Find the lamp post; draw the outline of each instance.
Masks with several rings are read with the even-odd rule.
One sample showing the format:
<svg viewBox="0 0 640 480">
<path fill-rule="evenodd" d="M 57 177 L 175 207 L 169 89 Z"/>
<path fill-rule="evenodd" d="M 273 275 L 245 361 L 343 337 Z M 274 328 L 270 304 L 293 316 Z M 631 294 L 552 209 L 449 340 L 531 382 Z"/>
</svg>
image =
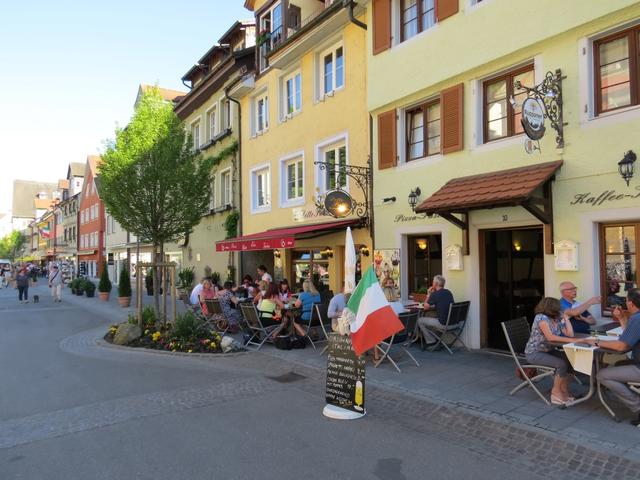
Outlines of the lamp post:
<svg viewBox="0 0 640 480">
<path fill-rule="evenodd" d="M 417 204 L 418 199 L 421 194 L 421 190 L 419 186 L 414 189 L 412 189 L 408 197 L 408 202 L 413 212 L 415 212 L 415 208 Z"/>
<path fill-rule="evenodd" d="M 631 178 L 633 177 L 634 171 L 634 164 L 637 157 L 635 153 L 631 150 L 628 150 L 624 155 L 622 160 L 618 162 L 618 170 L 621 176 L 626 183 L 627 186 L 629 186 Z"/>
</svg>

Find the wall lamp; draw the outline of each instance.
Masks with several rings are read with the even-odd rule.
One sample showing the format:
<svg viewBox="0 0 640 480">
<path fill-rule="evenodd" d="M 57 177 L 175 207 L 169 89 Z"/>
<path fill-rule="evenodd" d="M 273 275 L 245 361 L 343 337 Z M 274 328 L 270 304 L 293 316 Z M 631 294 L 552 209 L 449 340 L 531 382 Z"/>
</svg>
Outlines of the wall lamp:
<svg viewBox="0 0 640 480">
<path fill-rule="evenodd" d="M 275 258 L 277 258 L 277 259 L 281 258 L 281 252 L 277 249 L 275 249 L 273 253 Z"/>
<path fill-rule="evenodd" d="M 362 245 L 359 250 L 361 255 L 365 257 L 367 257 L 370 255 L 370 251 L 368 247 L 366 245 Z"/>
<path fill-rule="evenodd" d="M 417 204 L 418 199 L 421 194 L 421 190 L 420 187 L 416 187 L 415 189 L 411 190 L 411 191 L 408 197 L 408 202 L 413 212 L 414 211 L 415 213 L 415 208 Z"/>
<path fill-rule="evenodd" d="M 396 196 L 392 196 L 390 197 L 386 197 L 382 199 L 382 202 L 385 203 L 392 203 L 396 201 Z"/>
<path fill-rule="evenodd" d="M 331 247 L 327 247 L 320 253 L 324 256 L 328 258 L 333 258 L 333 255 L 334 253 Z"/>
<path fill-rule="evenodd" d="M 634 164 L 637 158 L 636 154 L 631 150 L 630 150 L 625 153 L 623 158 L 618 164 L 618 170 L 621 176 L 628 186 L 629 186 L 630 181 L 634 174 Z"/>
</svg>

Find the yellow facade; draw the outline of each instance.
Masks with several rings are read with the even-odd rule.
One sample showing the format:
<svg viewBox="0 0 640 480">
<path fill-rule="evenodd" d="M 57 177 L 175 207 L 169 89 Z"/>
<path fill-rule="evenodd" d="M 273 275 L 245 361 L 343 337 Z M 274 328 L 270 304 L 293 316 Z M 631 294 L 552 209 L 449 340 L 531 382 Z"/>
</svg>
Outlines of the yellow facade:
<svg viewBox="0 0 640 480">
<path fill-rule="evenodd" d="M 272 229 L 335 221 L 329 215 L 318 215 L 315 202 L 319 187 L 324 190 L 324 175 L 313 162 L 326 160 L 325 153 L 329 150 L 344 147 L 348 165 L 368 166 L 369 148 L 369 118 L 366 105 L 366 33 L 361 27 L 349 22 L 345 11 L 334 8 L 336 14 L 306 31 L 312 31 L 289 40 L 277 57 L 276 64 L 259 73 L 251 90 L 240 99 L 243 113 L 242 132 L 242 234 L 247 235 Z M 292 258 L 299 249 L 333 250 L 333 257 L 323 255 L 328 262 L 330 290 L 337 291 L 341 289 L 344 246 L 344 230 L 335 233 L 317 236 L 313 239 L 297 240 L 295 249 L 278 252 L 279 257 L 272 258 L 272 251 L 245 254 L 244 272 L 255 276 L 255 267 L 260 263 L 273 264 L 277 277 L 292 279 Z M 335 52 L 337 48 L 342 48 L 344 61 L 344 83 L 328 95 L 323 95 L 321 85 L 322 59 L 327 52 Z M 287 161 L 302 159 L 303 179 L 302 194 L 292 202 L 287 199 L 285 172 Z M 299 111 L 287 115 L 286 94 L 286 80 L 299 71 L 301 104 Z M 256 203 L 256 171 L 269 171 L 269 204 L 261 207 Z M 257 104 L 264 95 L 269 96 L 268 127 L 259 132 L 256 115 Z M 367 228 L 358 228 L 353 231 L 355 244 L 371 247 L 371 239 Z M 317 2 L 303 2 L 288 2 L 302 7 L 302 19 L 319 7 Z M 348 186 L 350 194 L 357 200 L 362 200 L 362 194 L 354 182 L 350 181 Z M 304 39 L 320 33 L 322 41 L 310 42 Z M 366 268 L 371 260 L 364 255 L 361 268 Z M 266 2 L 257 1 L 254 6 L 257 13 Z"/>
<path fill-rule="evenodd" d="M 579 299 L 585 300 L 604 291 L 599 240 L 599 225 L 608 223 L 640 221 L 640 184 L 637 173 L 628 188 L 618 173 L 618 164 L 627 150 L 639 151 L 640 109 L 637 105 L 600 115 L 596 114 L 593 82 L 594 60 L 594 40 L 640 23 L 640 5 L 632 1 L 497 1 L 477 2 L 460 0 L 458 13 L 408 40 L 399 43 L 398 1 L 392 1 L 394 41 L 390 49 L 376 55 L 371 54 L 371 33 L 368 45 L 368 106 L 372 116 L 394 109 L 398 115 L 398 166 L 384 170 L 374 169 L 375 238 L 376 248 L 401 250 L 403 271 L 409 268 L 409 243 L 412 235 L 441 235 L 442 248 L 462 243 L 462 230 L 441 218 L 426 218 L 411 211 L 407 199 L 410 190 L 421 187 L 421 202 L 454 178 L 558 160 L 564 162 L 553 183 L 554 243 L 568 241 L 577 243 L 577 267 L 575 271 L 560 269 L 553 254 L 543 254 L 544 283 L 539 295 L 559 297 L 558 284 L 569 279 L 579 287 Z M 483 143 L 483 83 L 496 75 L 526 64 L 534 64 L 535 83 L 541 82 L 546 72 L 561 69 L 565 78 L 562 83 L 565 148 L 556 148 L 555 132 L 548 123 L 546 134 L 540 142 L 541 150 L 528 155 L 523 148 L 524 134 Z M 491 346 L 491 335 L 502 335 L 487 328 L 486 298 L 481 294 L 497 285 L 481 285 L 486 252 L 481 244 L 481 232 L 506 228 L 516 232 L 519 227 L 541 226 L 541 222 L 520 207 L 498 207 L 492 209 L 472 210 L 469 214 L 470 254 L 463 257 L 463 270 L 447 270 L 445 261 L 442 272 L 456 300 L 471 300 L 471 308 L 464 341 L 472 347 Z M 464 145 L 461 151 L 444 155 L 439 154 L 408 162 L 403 148 L 404 116 L 408 107 L 435 96 L 444 89 L 460 83 L 464 85 L 463 118 Z M 376 164 L 378 130 L 374 127 L 373 157 Z M 382 202 L 384 197 L 398 196 L 396 203 Z M 412 292 L 406 287 L 401 294 L 406 298 Z M 598 317 L 601 313 L 597 306 L 591 310 Z M 368 5 L 368 19 L 372 18 L 372 6 Z"/>
</svg>

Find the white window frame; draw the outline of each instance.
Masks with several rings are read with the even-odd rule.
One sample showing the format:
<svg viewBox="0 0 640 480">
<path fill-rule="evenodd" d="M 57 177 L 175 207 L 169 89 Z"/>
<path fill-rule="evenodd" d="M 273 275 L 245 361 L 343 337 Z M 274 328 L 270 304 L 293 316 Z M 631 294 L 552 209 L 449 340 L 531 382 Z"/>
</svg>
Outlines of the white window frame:
<svg viewBox="0 0 640 480">
<path fill-rule="evenodd" d="M 346 53 L 343 40 L 333 43 L 330 47 L 325 49 L 318 54 L 316 58 L 317 64 L 318 86 L 318 98 L 321 100 L 332 96 L 337 92 L 345 88 L 346 80 Z M 332 55 L 332 88 L 327 93 L 325 91 L 324 58 L 329 55 Z M 343 61 L 342 66 L 342 85 L 338 87 L 335 86 L 336 70 L 336 51 L 341 48 L 342 50 L 342 57 Z"/>
<path fill-rule="evenodd" d="M 250 171 L 251 191 L 251 213 L 263 213 L 271 211 L 272 202 L 271 201 L 271 167 L 269 163 L 265 163 L 255 167 Z M 266 205 L 257 205 L 257 176 L 265 173 L 267 178 L 266 185 L 267 189 L 266 196 Z"/>
<path fill-rule="evenodd" d="M 253 128 L 253 135 L 255 136 L 264 134 L 268 130 L 269 126 L 269 99 L 268 92 L 264 90 L 253 98 L 252 112 Z M 263 123 L 262 128 L 259 128 L 259 105 L 262 100 L 264 106 L 264 110 L 262 114 Z"/>
<path fill-rule="evenodd" d="M 212 175 L 211 180 L 211 193 L 210 197 L 209 208 L 210 210 L 214 210 L 216 207 L 216 175 Z"/>
<path fill-rule="evenodd" d="M 200 146 L 200 138 L 201 140 L 200 131 L 200 119 L 197 119 L 190 124 L 192 139 L 192 146 L 194 150 L 199 150 Z"/>
<path fill-rule="evenodd" d="M 232 181 L 231 168 L 229 168 L 222 170 L 219 175 L 220 179 L 220 199 L 221 207 L 225 207 L 233 204 L 233 194 Z M 225 178 L 229 179 L 228 180 L 228 185 L 225 185 Z"/>
<path fill-rule="evenodd" d="M 222 98 L 219 103 L 218 115 L 220 128 L 219 127 L 218 134 L 224 131 L 232 128 L 233 114 L 233 105 L 231 101 L 225 98 Z"/>
<path fill-rule="evenodd" d="M 84 209 L 82 212 L 81 210 L 80 219 L 80 224 L 84 224 L 85 222 Z"/>
<path fill-rule="evenodd" d="M 284 31 L 284 29 L 287 22 L 286 13 L 283 8 L 283 2 L 280 1 L 276 2 L 263 12 L 260 15 L 256 27 L 258 35 L 265 28 L 263 25 L 265 18 L 268 14 L 270 19 L 269 32 L 273 32 L 273 12 L 279 5 L 281 13 L 281 35 Z M 268 52 L 272 50 L 274 38 L 270 37 L 264 44 L 257 46 L 258 50 L 258 68 L 261 73 L 265 71 L 269 68 L 268 60 L 266 58 Z"/>
<path fill-rule="evenodd" d="M 346 165 L 350 165 L 349 156 L 349 139 L 348 132 L 345 132 L 326 139 L 319 143 L 315 147 L 315 158 L 317 162 L 325 162 L 325 152 L 332 148 L 339 148 L 340 144 L 344 144 L 345 148 Z M 318 193 L 321 195 L 327 192 L 326 178 L 327 170 L 320 170 L 320 166 L 316 165 L 315 172 L 315 184 L 318 188 Z M 347 176 L 347 182 L 343 190 L 349 192 L 349 179 Z"/>
<path fill-rule="evenodd" d="M 209 140 L 211 141 L 220 133 L 219 122 L 219 112 L 216 104 L 211 107 L 206 113 L 207 124 L 208 128 Z M 212 123 L 212 114 L 214 118 Z"/>
<path fill-rule="evenodd" d="M 306 185 L 305 179 L 306 173 L 305 156 L 304 151 L 298 151 L 281 158 L 279 162 L 280 168 L 280 179 L 279 183 L 280 189 L 280 207 L 284 208 L 305 205 Z M 296 163 L 301 162 L 302 164 L 302 195 L 291 199 L 287 198 L 288 190 L 288 171 L 287 166 L 294 162 Z M 298 171 L 296 167 L 296 176 Z"/>
<path fill-rule="evenodd" d="M 285 121 L 290 118 L 296 115 L 302 111 L 302 78 L 301 69 L 298 68 L 281 77 L 280 93 L 281 101 L 281 120 Z M 293 108 L 291 112 L 288 111 L 289 103 L 287 85 L 289 81 L 293 82 L 294 91 L 293 102 Z M 296 107 L 295 82 L 296 77 L 299 77 L 300 93 L 300 104 Z"/>
<path fill-rule="evenodd" d="M 397 110 L 398 119 L 396 132 L 397 138 L 403 140 L 397 142 L 398 167 L 417 165 L 430 165 L 441 161 L 443 157 L 442 153 L 430 155 L 408 161 L 406 145 L 407 133 L 407 126 L 406 122 L 407 112 L 415 108 L 420 105 L 427 104 L 439 99 L 439 95 L 433 95 L 422 100 L 403 106 Z M 442 105 L 440 105 L 441 110 L 440 113 L 441 117 L 440 121 L 442 122 Z"/>
</svg>

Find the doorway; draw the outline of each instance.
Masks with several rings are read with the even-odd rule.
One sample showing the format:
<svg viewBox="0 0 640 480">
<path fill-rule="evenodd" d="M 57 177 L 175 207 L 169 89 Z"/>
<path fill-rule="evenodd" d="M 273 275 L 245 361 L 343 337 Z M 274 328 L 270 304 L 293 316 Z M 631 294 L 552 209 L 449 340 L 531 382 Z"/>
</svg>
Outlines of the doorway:
<svg viewBox="0 0 640 480">
<path fill-rule="evenodd" d="M 543 228 L 531 228 L 487 230 L 480 231 L 480 245 L 484 257 L 481 261 L 481 299 L 483 300 L 482 345 L 488 348 L 502 350 L 508 349 L 500 323 L 507 320 L 525 316 L 531 324 L 533 320 L 535 307 L 542 297 L 544 290 L 544 262 L 543 255 L 544 249 Z"/>
</svg>

